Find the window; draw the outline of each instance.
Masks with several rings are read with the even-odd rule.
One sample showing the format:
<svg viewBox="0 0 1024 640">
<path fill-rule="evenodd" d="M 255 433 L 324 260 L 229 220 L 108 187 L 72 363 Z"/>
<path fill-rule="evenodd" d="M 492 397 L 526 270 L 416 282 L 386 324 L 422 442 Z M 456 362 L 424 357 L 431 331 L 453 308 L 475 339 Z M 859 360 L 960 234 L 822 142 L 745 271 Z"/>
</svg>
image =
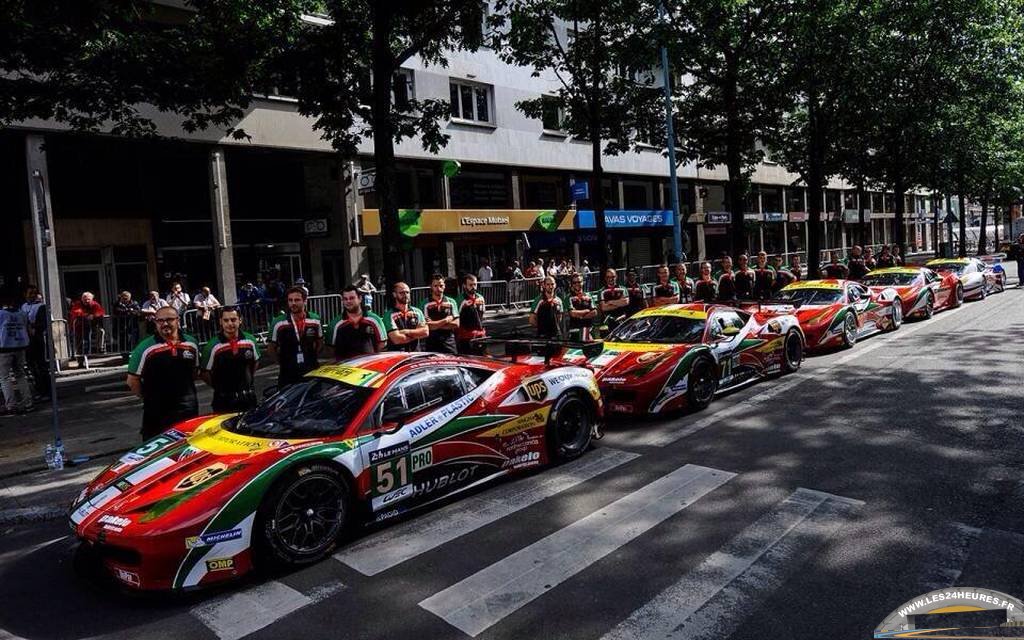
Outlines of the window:
<svg viewBox="0 0 1024 640">
<path fill-rule="evenodd" d="M 452 80 L 450 86 L 451 118 L 455 120 L 488 123 L 493 123 L 491 108 L 491 97 L 493 88 L 491 86 L 460 81 Z"/>
<path fill-rule="evenodd" d="M 404 379 L 389 391 L 381 404 L 379 417 L 380 423 L 393 422 L 451 402 L 464 394 L 463 378 L 464 372 L 459 369 L 431 369 L 431 370 L 414 373 Z"/>
<path fill-rule="evenodd" d="M 561 101 L 558 97 L 554 96 L 545 95 L 541 97 L 542 103 L 542 126 L 545 131 L 563 132 L 565 113 Z"/>
<path fill-rule="evenodd" d="M 394 106 L 400 111 L 409 111 L 409 102 L 415 98 L 414 87 L 414 74 L 412 70 L 408 69 L 400 69 L 395 75 L 393 79 L 393 91 L 392 98 Z"/>
</svg>

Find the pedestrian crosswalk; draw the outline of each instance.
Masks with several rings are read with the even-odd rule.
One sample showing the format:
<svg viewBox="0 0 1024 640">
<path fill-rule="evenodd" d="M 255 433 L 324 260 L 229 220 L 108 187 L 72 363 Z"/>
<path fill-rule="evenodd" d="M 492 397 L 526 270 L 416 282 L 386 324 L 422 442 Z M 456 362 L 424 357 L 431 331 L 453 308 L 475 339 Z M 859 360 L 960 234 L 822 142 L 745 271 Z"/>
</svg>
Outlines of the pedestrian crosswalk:
<svg viewBox="0 0 1024 640">
<path fill-rule="evenodd" d="M 341 615 L 321 608 L 385 606 L 370 599 L 383 592 L 392 594 L 386 606 L 404 609 L 401 625 L 413 635 L 418 625 L 436 630 L 438 623 L 450 630 L 450 637 L 473 637 L 516 624 L 510 618 L 523 608 L 552 606 L 560 587 L 629 547 L 642 555 L 648 536 L 669 536 L 684 545 L 693 521 L 721 509 L 686 511 L 693 505 L 706 503 L 737 477 L 735 472 L 686 463 L 651 474 L 644 482 L 620 483 L 621 478 L 647 475 L 640 455 L 603 446 L 571 463 L 498 486 L 369 535 L 337 553 L 331 582 L 313 590 L 273 581 L 199 605 L 190 613 L 220 640 L 238 640 L 287 618 L 294 623 L 300 616 Z M 718 549 L 695 562 L 680 565 L 674 583 L 600 631 L 584 635 L 609 640 L 632 638 L 727 638 L 745 619 L 736 612 L 754 609 L 811 558 L 855 516 L 862 502 L 806 488 L 796 488 L 779 502 L 758 510 L 759 516 Z M 473 553 L 471 532 L 506 525 L 518 513 L 552 500 L 565 500 L 568 491 L 588 487 L 597 482 L 603 492 L 614 486 L 615 498 L 597 500 L 559 528 L 530 539 L 516 538 L 501 555 Z M 602 584 L 592 603 L 598 607 L 602 597 L 614 598 L 615 585 Z M 426 591 L 387 589 L 392 579 L 403 585 L 426 585 Z M 456 557 L 458 569 L 447 575 L 443 569 Z M 411 570 L 412 561 L 430 556 Z M 409 602 L 401 601 L 403 591 L 409 591 Z M 488 560 L 472 563 L 477 555 Z M 721 497 L 735 499 L 735 492 Z"/>
</svg>

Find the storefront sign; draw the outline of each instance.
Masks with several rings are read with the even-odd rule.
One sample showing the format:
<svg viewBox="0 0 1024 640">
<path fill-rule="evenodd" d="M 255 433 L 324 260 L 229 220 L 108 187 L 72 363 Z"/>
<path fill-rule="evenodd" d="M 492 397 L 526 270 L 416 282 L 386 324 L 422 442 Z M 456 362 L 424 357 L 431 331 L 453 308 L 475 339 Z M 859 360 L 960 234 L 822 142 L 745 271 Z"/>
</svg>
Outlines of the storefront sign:
<svg viewBox="0 0 1024 640">
<path fill-rule="evenodd" d="M 605 223 L 608 228 L 668 227 L 674 226 L 674 216 L 672 210 L 610 210 L 605 212 Z M 577 215 L 577 228 L 596 228 L 596 218 L 593 210 L 578 210 Z"/>
<path fill-rule="evenodd" d="M 448 234 L 494 232 L 545 232 L 573 229 L 576 216 L 573 210 L 462 210 L 428 209 L 420 210 L 404 209 L 399 211 L 400 229 L 408 238 L 423 234 Z M 380 234 L 380 222 L 378 209 L 365 209 L 362 214 L 363 234 L 372 236 Z"/>
<path fill-rule="evenodd" d="M 305 236 L 310 237 L 326 236 L 329 235 L 329 230 L 327 218 L 304 220 L 304 232 Z"/>
<path fill-rule="evenodd" d="M 705 224 L 731 224 L 731 212 L 709 212 L 705 214 Z"/>
<path fill-rule="evenodd" d="M 859 224 L 860 218 L 859 220 L 860 210 L 858 209 L 848 209 L 844 211 L 843 218 L 845 223 L 850 224 Z M 864 218 L 865 222 L 870 221 L 871 217 L 869 210 L 865 209 L 864 214 Z"/>
<path fill-rule="evenodd" d="M 375 188 L 375 169 L 365 169 L 356 174 L 357 188 L 359 195 L 363 195 L 369 193 L 374 192 Z"/>
<path fill-rule="evenodd" d="M 571 186 L 571 195 L 573 201 L 584 200 L 589 200 L 589 183 L 584 180 L 576 180 Z"/>
<path fill-rule="evenodd" d="M 785 215 L 781 212 L 764 212 L 764 222 L 783 222 L 785 219 Z"/>
<path fill-rule="evenodd" d="M 807 218 L 807 212 L 789 212 L 788 217 L 790 222 L 806 222 Z"/>
</svg>

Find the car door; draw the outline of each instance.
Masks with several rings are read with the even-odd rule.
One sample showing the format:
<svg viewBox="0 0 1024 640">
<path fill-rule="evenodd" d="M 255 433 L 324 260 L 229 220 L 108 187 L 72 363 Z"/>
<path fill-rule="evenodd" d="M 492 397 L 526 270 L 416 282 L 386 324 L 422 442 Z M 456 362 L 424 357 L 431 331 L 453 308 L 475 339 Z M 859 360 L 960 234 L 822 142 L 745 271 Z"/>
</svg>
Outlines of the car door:
<svg viewBox="0 0 1024 640">
<path fill-rule="evenodd" d="M 708 323 L 708 344 L 719 365 L 720 379 L 720 388 L 725 388 L 738 381 L 740 360 L 738 349 L 747 333 L 746 329 L 747 319 L 741 317 L 738 312 L 731 310 L 718 310 L 710 317 Z"/>
<path fill-rule="evenodd" d="M 950 297 L 953 293 L 952 288 L 947 286 L 943 286 L 943 279 L 933 271 L 927 270 L 924 275 L 926 287 L 931 290 L 934 296 L 935 304 L 935 308 L 940 308 L 946 305 Z"/>
<path fill-rule="evenodd" d="M 377 511 L 429 497 L 434 498 L 451 490 L 458 483 L 441 480 L 448 456 L 436 444 L 446 436 L 445 428 L 458 413 L 446 418 L 436 414 L 465 395 L 464 372 L 458 367 L 440 367 L 414 371 L 393 383 L 375 408 L 360 434 L 374 436 L 360 446 L 362 461 L 369 474 L 369 486 L 372 510 Z"/>
<path fill-rule="evenodd" d="M 853 283 L 847 283 L 847 293 L 848 299 L 857 313 L 858 323 L 861 328 L 867 325 L 873 324 L 877 325 L 880 319 L 879 315 L 881 311 L 881 307 L 876 304 L 872 304 L 870 292 L 866 288 L 861 285 Z"/>
</svg>

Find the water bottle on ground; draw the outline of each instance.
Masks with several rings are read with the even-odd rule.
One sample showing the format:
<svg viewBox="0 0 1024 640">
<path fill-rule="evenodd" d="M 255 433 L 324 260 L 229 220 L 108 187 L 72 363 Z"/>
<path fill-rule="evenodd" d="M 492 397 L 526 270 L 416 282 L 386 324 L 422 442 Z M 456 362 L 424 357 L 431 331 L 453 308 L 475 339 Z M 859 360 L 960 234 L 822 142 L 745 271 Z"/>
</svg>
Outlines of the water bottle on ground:
<svg viewBox="0 0 1024 640">
<path fill-rule="evenodd" d="M 59 470 L 64 469 L 64 447 L 62 442 L 59 438 L 56 442 L 54 457 L 54 469 Z"/>
<path fill-rule="evenodd" d="M 51 444 L 47 444 L 44 450 L 44 455 L 47 466 L 50 470 L 55 468 L 55 447 Z"/>
</svg>

